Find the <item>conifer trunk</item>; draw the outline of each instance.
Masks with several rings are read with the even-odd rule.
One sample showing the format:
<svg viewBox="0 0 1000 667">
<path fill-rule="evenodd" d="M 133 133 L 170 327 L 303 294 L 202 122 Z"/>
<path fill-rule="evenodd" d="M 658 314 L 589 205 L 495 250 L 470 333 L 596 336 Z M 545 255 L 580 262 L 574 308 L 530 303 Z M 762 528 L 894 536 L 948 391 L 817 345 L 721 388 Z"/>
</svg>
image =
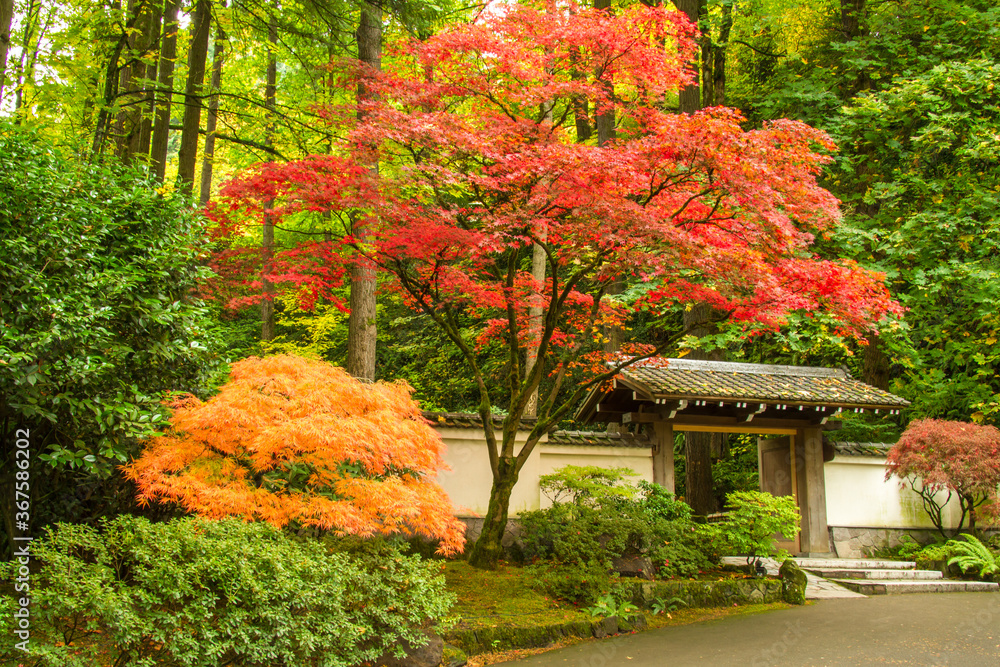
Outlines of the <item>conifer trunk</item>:
<svg viewBox="0 0 1000 667">
<path fill-rule="evenodd" d="M 204 82 L 211 21 L 211 4 L 209 0 L 197 0 L 192 20 L 191 42 L 188 57 L 188 73 L 185 91 L 185 104 L 178 160 L 177 186 L 179 191 L 185 194 L 192 194 L 197 160 L 202 103 L 200 97 Z"/>
<path fill-rule="evenodd" d="M 206 205 L 211 196 L 214 167 L 216 133 L 219 104 L 219 97 L 218 93 L 221 87 L 222 70 L 225 53 L 225 45 L 226 35 L 222 25 L 217 25 L 213 52 L 213 64 L 211 82 L 212 97 L 210 98 L 206 122 L 206 133 L 203 150 L 203 158 L 199 193 L 201 206 Z"/>
<path fill-rule="evenodd" d="M 376 297 L 377 275 L 374 266 L 359 256 L 351 267 L 349 304 L 350 312 L 348 327 L 348 346 L 346 370 L 355 377 L 374 381 L 375 373 L 377 328 L 376 321 Z M 360 21 L 356 33 L 359 61 L 373 69 L 381 71 L 382 30 L 382 6 L 375 2 L 364 2 L 362 6 Z M 372 221 L 358 218 L 354 223 L 355 236 L 361 244 L 368 238 L 367 227 Z M 357 86 L 357 99 L 359 103 L 372 99 L 372 93 L 362 80 Z M 370 168 L 377 171 L 379 165 L 373 164 Z M 359 112 L 359 119 L 364 114 Z"/>
<path fill-rule="evenodd" d="M 163 28 L 159 60 L 157 71 L 157 85 L 155 111 L 150 148 L 150 162 L 156 181 L 162 183 L 165 177 L 169 136 L 169 130 L 174 78 L 174 68 L 178 27 L 178 15 L 180 0 L 167 0 L 164 7 Z"/>
<path fill-rule="evenodd" d="M 262 223 L 262 245 L 263 253 L 262 278 L 263 298 L 261 302 L 262 340 L 267 342 L 275 338 L 274 285 L 270 279 L 275 248 L 274 233 L 274 220 L 270 213 L 265 212 Z M 270 147 L 274 145 L 277 77 L 277 25 L 275 15 L 271 13 L 268 24 L 268 59 L 265 90 L 265 107 L 267 118 L 265 144 Z M 268 202 L 264 209 L 271 209 L 273 202 Z"/>
<path fill-rule="evenodd" d="M 3 100 L 4 89 L 6 82 L 6 70 L 8 59 L 11 35 L 11 27 L 13 15 L 13 0 L 0 0 L 0 100 Z"/>
<path fill-rule="evenodd" d="M 696 74 L 695 80 L 688 86 L 679 90 L 679 111 L 683 113 L 693 113 L 702 108 L 701 92 L 697 76 L 699 70 L 698 63 L 694 62 L 692 67 Z M 683 12 L 692 23 L 697 26 L 702 9 L 705 0 L 673 0 L 673 3 L 679 11 Z"/>
</svg>

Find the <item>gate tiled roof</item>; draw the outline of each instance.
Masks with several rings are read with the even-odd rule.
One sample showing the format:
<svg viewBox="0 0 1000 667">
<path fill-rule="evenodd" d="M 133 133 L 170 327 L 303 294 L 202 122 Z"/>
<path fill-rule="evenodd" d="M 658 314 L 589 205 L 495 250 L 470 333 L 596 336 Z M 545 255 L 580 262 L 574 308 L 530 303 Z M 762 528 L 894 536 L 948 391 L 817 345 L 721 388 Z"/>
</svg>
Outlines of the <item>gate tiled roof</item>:
<svg viewBox="0 0 1000 667">
<path fill-rule="evenodd" d="M 620 378 L 628 385 L 642 390 L 655 399 L 699 399 L 711 401 L 737 400 L 796 405 L 827 405 L 844 407 L 901 408 L 910 404 L 905 399 L 854 379 L 843 369 L 675 359 L 661 359 L 656 362 L 628 367 L 621 372 Z"/>
</svg>

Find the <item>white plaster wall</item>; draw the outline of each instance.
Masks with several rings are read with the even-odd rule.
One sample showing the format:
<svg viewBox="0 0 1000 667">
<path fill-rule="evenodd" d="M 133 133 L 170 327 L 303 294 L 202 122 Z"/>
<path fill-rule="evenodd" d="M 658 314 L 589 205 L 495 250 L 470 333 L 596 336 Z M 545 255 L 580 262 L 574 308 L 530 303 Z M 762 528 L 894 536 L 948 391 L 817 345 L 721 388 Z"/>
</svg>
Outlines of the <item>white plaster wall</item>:
<svg viewBox="0 0 1000 667">
<path fill-rule="evenodd" d="M 535 448 L 526 463 L 513 490 L 509 509 L 512 517 L 521 512 L 551 506 L 551 501 L 540 493 L 539 480 L 541 475 L 549 474 L 566 465 L 614 467 L 626 467 L 636 472 L 635 480 L 653 480 L 652 454 L 650 449 L 593 446 L 551 445 L 544 439 Z M 484 433 L 474 428 L 434 427 L 446 445 L 444 459 L 450 469 L 439 473 L 437 480 L 451 499 L 456 515 L 460 517 L 480 517 L 486 514 L 492 483 L 492 477 Z M 527 431 L 518 434 L 518 451 L 526 438 Z"/>
<path fill-rule="evenodd" d="M 550 474 L 556 470 L 567 465 L 586 466 L 596 466 L 610 468 L 629 468 L 635 472 L 634 483 L 640 480 L 653 481 L 653 465 L 651 449 L 641 448 L 580 445 L 564 445 L 542 444 L 540 448 L 540 475 Z M 551 500 L 541 493 L 540 504 L 542 508 L 551 506 Z"/>
<path fill-rule="evenodd" d="M 830 526 L 885 528 L 934 528 L 924 509 L 919 496 L 908 487 L 901 488 L 899 479 L 885 480 L 885 459 L 873 457 L 848 457 L 838 456 L 825 464 L 827 507 L 827 521 Z M 953 499 L 945 508 L 943 519 L 946 527 L 956 527 L 960 512 L 959 503 Z M 939 494 L 940 502 L 944 501 L 946 494 Z"/>
<path fill-rule="evenodd" d="M 486 514 L 492 483 L 492 476 L 484 432 L 473 428 L 434 427 L 446 445 L 444 459 L 450 469 L 439 473 L 437 480 L 449 496 L 458 517 L 480 517 Z M 539 508 L 539 463 L 541 442 L 538 444 L 521 470 L 518 482 L 513 489 L 509 509 L 512 517 L 520 512 Z M 519 451 L 528 433 L 520 432 L 515 451 Z"/>
</svg>

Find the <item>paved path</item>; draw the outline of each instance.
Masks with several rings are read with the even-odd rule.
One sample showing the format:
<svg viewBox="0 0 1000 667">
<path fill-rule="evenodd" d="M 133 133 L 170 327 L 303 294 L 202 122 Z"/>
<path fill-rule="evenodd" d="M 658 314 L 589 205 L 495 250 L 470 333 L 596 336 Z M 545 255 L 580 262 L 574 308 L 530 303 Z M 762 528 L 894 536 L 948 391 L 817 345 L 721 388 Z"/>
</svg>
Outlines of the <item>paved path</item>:
<svg viewBox="0 0 1000 667">
<path fill-rule="evenodd" d="M 790 609 L 667 628 L 581 644 L 510 663 L 523 667 L 837 667 L 868 665 L 902 665 L 976 667 L 997 667 L 1000 663 L 1000 593 L 937 593 L 871 597 L 859 599 L 829 599 Z"/>
</svg>

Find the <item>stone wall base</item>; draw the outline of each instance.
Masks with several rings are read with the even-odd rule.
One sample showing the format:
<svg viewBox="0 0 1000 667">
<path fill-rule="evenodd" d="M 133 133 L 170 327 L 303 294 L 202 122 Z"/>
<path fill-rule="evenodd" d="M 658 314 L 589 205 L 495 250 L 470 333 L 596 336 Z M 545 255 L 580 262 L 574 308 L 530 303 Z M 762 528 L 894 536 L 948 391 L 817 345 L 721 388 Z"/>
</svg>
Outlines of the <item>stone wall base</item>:
<svg viewBox="0 0 1000 667">
<path fill-rule="evenodd" d="M 871 557 L 877 548 L 894 547 L 900 545 L 902 536 L 907 535 L 923 546 L 941 540 L 940 533 L 934 529 L 904 529 L 861 527 L 840 527 L 830 526 L 829 530 L 830 540 L 830 550 L 841 558 L 864 558 Z M 949 531 L 949 537 L 953 536 L 957 531 Z"/>
</svg>

